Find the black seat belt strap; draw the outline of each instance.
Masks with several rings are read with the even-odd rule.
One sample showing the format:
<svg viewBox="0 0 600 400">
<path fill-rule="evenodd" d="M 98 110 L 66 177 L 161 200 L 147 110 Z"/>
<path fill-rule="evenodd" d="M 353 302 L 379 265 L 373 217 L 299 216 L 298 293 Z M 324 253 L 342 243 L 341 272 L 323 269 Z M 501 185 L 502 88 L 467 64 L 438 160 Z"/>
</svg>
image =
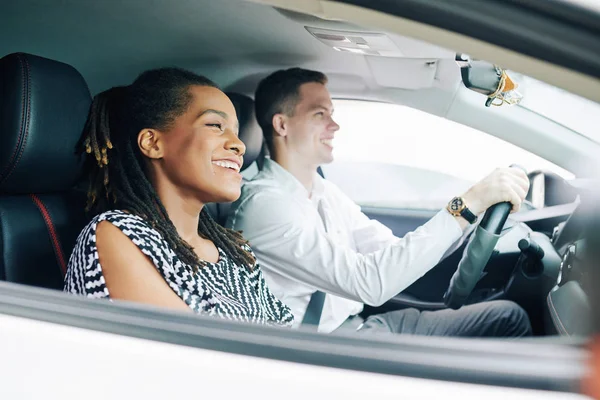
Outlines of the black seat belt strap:
<svg viewBox="0 0 600 400">
<path fill-rule="evenodd" d="M 324 292 L 319 291 L 315 291 L 311 296 L 310 300 L 303 318 L 302 322 L 302 326 L 312 326 L 316 328 L 318 327 L 323 309 L 324 302 L 326 297 Z"/>
</svg>

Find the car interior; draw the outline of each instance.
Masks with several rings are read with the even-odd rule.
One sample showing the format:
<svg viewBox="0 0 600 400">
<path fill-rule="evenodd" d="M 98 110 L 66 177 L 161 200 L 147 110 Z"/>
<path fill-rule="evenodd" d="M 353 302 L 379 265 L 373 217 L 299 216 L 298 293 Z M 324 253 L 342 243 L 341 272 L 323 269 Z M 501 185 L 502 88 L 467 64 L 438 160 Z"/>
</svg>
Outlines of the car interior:
<svg viewBox="0 0 600 400">
<path fill-rule="evenodd" d="M 599 143 L 558 122 L 520 106 L 504 107 L 485 107 L 485 97 L 464 86 L 456 59 L 457 52 L 392 32 L 241 0 L 153 2 L 151 8 L 145 0 L 102 2 L 87 0 L 51 2 L 24 0 L 4 4 L 0 22 L 0 250 L 0 280 L 31 286 L 62 290 L 67 261 L 84 223 L 84 192 L 76 186 L 81 163 L 74 151 L 93 95 L 108 88 L 130 82 L 144 70 L 171 65 L 189 69 L 216 81 L 232 100 L 240 122 L 240 137 L 247 146 L 243 167 L 245 179 L 252 179 L 265 155 L 261 131 L 254 116 L 253 92 L 261 78 L 278 69 L 299 66 L 324 72 L 329 78 L 328 88 L 334 98 L 400 104 L 469 126 L 514 144 L 552 162 L 584 179 L 596 168 Z M 578 255 L 585 244 L 585 222 L 593 200 L 589 194 L 593 181 L 578 179 L 569 182 L 547 171 L 528 171 L 532 185 L 528 198 L 531 204 L 541 203 L 535 196 L 542 192 L 542 208 L 533 206 L 502 221 L 500 235 L 489 260 L 470 295 L 460 303 L 469 304 L 496 299 L 510 299 L 523 306 L 530 316 L 535 335 L 567 338 L 584 336 L 590 331 L 587 274 Z M 448 307 L 444 297 L 454 272 L 465 257 L 464 250 L 472 235 L 421 279 L 381 307 L 365 307 L 364 315 L 408 307 L 431 311 Z M 400 236 L 424 223 L 433 213 L 373 207 L 364 210 L 369 217 L 381 221 Z M 209 204 L 209 211 L 221 225 L 226 221 L 229 204 Z"/>
</svg>

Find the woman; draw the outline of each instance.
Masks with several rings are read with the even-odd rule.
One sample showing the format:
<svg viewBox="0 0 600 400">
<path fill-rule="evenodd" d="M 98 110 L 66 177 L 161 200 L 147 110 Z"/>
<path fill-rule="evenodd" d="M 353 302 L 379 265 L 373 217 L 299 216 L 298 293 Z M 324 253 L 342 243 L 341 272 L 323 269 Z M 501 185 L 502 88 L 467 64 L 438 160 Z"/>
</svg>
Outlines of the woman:
<svg viewBox="0 0 600 400">
<path fill-rule="evenodd" d="M 252 251 L 239 233 L 221 227 L 212 220 L 204 207 L 208 202 L 232 202 L 240 196 L 241 176 L 239 172 L 245 147 L 237 136 L 238 124 L 235 110 L 229 98 L 209 80 L 184 70 L 168 68 L 144 72 L 130 86 L 114 88 L 95 96 L 78 149 L 85 157 L 84 175 L 89 181 L 87 210 L 96 215 L 80 234 L 70 259 L 65 282 L 65 291 L 97 298 L 120 299 L 209 314 L 225 318 L 266 324 L 291 325 L 293 318 L 290 309 L 273 296 L 267 287 Z"/>
</svg>

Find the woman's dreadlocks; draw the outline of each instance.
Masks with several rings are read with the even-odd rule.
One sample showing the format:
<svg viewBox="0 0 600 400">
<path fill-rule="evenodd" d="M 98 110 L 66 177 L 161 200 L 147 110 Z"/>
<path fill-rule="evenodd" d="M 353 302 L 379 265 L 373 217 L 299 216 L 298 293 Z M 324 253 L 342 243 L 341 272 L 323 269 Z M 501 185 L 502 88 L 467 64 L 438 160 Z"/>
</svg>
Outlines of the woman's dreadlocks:
<svg viewBox="0 0 600 400">
<path fill-rule="evenodd" d="M 176 68 L 165 68 L 144 72 L 130 86 L 112 88 L 94 97 L 82 136 L 77 146 L 78 154 L 85 154 L 84 176 L 89 182 L 86 211 L 96 214 L 113 209 L 126 210 L 145 219 L 154 228 L 158 230 L 180 259 L 187 264 L 193 265 L 195 270 L 202 264 L 191 246 L 180 237 L 145 172 L 144 158 L 137 144 L 137 135 L 142 129 L 149 128 L 168 130 L 176 118 L 185 112 L 193 98 L 188 88 L 195 85 L 217 87 L 213 82 L 201 76 Z M 201 211 L 198 232 L 203 238 L 211 240 L 239 265 L 252 268 L 256 260 L 247 249 L 247 243 L 239 233 L 221 226 L 212 219 L 204 207 Z"/>
</svg>

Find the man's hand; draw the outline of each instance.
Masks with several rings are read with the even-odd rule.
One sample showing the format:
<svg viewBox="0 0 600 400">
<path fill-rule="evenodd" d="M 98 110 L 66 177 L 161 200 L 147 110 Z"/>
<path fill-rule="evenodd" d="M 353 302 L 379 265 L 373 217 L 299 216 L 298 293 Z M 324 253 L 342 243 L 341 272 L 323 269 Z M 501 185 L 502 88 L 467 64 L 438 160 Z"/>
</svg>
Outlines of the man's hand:
<svg viewBox="0 0 600 400">
<path fill-rule="evenodd" d="M 499 168 L 472 187 L 462 196 L 467 206 L 474 214 L 478 215 L 485 211 L 492 205 L 503 202 L 510 202 L 512 205 L 512 213 L 518 211 L 529 189 L 529 180 L 526 173 L 521 168 Z"/>
</svg>

